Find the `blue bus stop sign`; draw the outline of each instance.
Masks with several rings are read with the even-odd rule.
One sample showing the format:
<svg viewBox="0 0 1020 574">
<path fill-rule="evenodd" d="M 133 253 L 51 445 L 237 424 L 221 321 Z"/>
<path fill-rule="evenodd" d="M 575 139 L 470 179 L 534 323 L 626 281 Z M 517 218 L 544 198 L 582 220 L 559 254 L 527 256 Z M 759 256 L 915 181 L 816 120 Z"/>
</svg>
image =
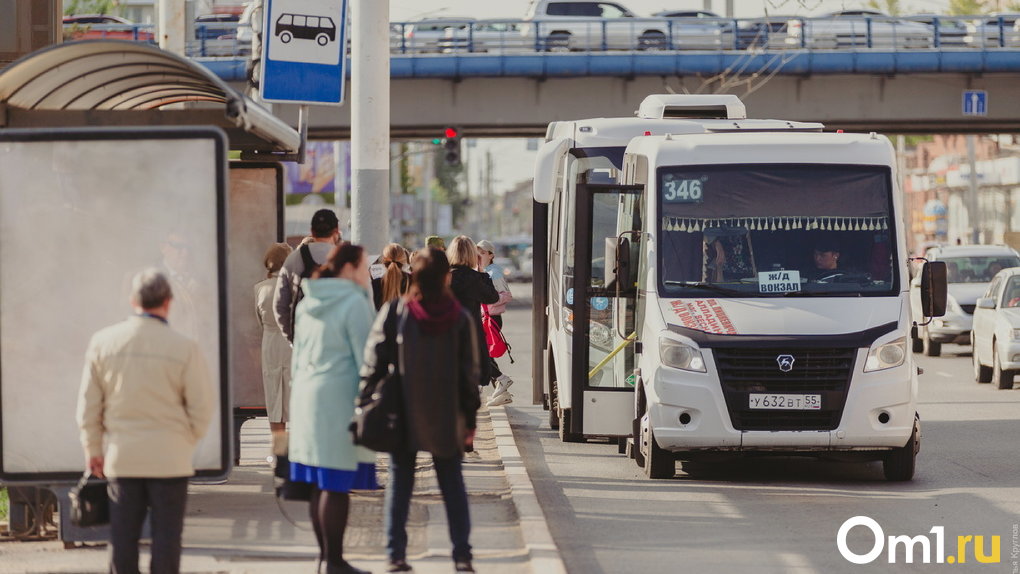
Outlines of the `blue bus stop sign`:
<svg viewBox="0 0 1020 574">
<path fill-rule="evenodd" d="M 263 28 L 262 69 L 260 88 L 261 99 L 269 102 L 302 103 L 322 105 L 341 105 L 344 97 L 345 69 L 347 0 L 266 0 L 265 15 Z"/>
<path fill-rule="evenodd" d="M 968 90 L 963 92 L 963 115 L 983 116 L 987 116 L 987 92 L 984 90 Z"/>
</svg>

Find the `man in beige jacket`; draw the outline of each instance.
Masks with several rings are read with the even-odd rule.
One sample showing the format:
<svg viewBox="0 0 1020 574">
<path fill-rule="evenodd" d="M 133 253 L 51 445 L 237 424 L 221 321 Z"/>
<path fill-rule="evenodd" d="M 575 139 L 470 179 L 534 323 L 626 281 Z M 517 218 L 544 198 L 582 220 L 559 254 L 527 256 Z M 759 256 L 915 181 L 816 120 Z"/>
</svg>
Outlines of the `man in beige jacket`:
<svg viewBox="0 0 1020 574">
<path fill-rule="evenodd" d="M 194 474 L 192 459 L 196 444 L 208 428 L 214 409 L 211 379 L 199 345 L 173 330 L 167 323 L 172 294 L 168 278 L 156 269 L 148 269 L 133 277 L 131 303 L 136 315 L 94 334 L 88 349 L 79 397 L 77 417 L 88 468 L 94 476 L 109 478 L 111 533 L 111 572 L 115 574 L 139 573 L 138 544 L 146 514 L 151 510 L 151 573 L 178 573 L 188 478 Z"/>
</svg>

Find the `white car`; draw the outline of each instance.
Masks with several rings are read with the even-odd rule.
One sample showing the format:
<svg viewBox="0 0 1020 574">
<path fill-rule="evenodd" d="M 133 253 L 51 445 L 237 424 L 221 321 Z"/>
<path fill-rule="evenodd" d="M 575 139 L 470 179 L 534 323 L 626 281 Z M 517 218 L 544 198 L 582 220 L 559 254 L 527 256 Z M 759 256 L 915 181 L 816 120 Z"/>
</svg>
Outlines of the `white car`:
<svg viewBox="0 0 1020 574">
<path fill-rule="evenodd" d="M 786 41 L 791 47 L 800 46 L 811 49 L 921 49 L 930 48 L 934 42 L 934 32 L 932 27 L 926 24 L 896 18 L 878 11 L 866 10 L 843 10 L 816 18 L 803 18 L 793 19 L 787 22 L 787 36 Z"/>
<path fill-rule="evenodd" d="M 446 37 L 446 31 L 450 29 L 465 30 L 476 19 L 468 17 L 446 17 L 425 19 L 419 21 L 399 24 L 391 24 L 391 30 L 397 34 L 391 35 L 391 52 L 412 54 L 423 53 L 436 53 L 440 52 L 439 42 Z"/>
<path fill-rule="evenodd" d="M 973 322 L 972 338 L 973 349 L 972 358 L 976 381 L 982 383 L 995 382 L 1000 389 L 1009 389 L 1013 387 L 1014 376 L 1020 369 L 1020 267 L 1001 270 L 993 279 L 983 297 L 977 299 Z"/>
<path fill-rule="evenodd" d="M 516 21 L 498 20 L 478 20 L 465 27 L 450 27 L 445 29 L 444 37 L 437 41 L 438 50 L 445 53 L 496 53 L 529 51 L 535 48 L 534 44 L 522 37 Z"/>
<path fill-rule="evenodd" d="M 924 257 L 930 261 L 945 261 L 948 268 L 948 293 L 946 314 L 925 325 L 919 324 L 917 336 L 913 341 L 913 351 L 930 356 L 940 356 L 942 343 L 970 344 L 974 310 L 977 300 L 985 294 L 992 279 L 1001 269 L 1020 266 L 1020 255 L 1010 247 L 1002 245 L 933 246 L 927 250 Z M 911 281 L 910 296 L 914 317 L 921 317 L 920 292 L 921 277 L 917 275 Z"/>
<path fill-rule="evenodd" d="M 964 43 L 971 47 L 980 49 L 993 48 L 1008 48 L 1020 46 L 1020 14 L 994 14 L 970 23 L 966 24 L 966 34 L 963 39 Z"/>
<path fill-rule="evenodd" d="M 662 20 L 636 18 L 634 13 L 618 3 L 591 1 L 586 2 L 547 0 L 533 0 L 524 19 L 526 23 L 521 28 L 521 36 L 532 43 L 537 49 L 546 51 L 597 50 L 660 50 L 668 48 L 667 23 Z"/>
</svg>

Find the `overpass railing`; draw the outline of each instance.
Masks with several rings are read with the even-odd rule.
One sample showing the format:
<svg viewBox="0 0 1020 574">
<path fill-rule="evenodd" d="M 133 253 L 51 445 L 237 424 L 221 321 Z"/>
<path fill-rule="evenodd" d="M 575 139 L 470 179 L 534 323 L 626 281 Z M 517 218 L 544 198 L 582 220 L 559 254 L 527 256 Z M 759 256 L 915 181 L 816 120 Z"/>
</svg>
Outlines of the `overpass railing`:
<svg viewBox="0 0 1020 574">
<path fill-rule="evenodd" d="M 874 16 L 847 18 L 787 18 L 783 17 L 728 19 L 668 18 L 664 19 L 624 18 L 617 19 L 501 20 L 450 19 L 391 23 L 390 44 L 393 55 L 438 57 L 443 55 L 565 52 L 672 51 L 729 52 L 778 52 L 792 50 L 849 50 L 902 51 L 935 50 L 951 51 L 1020 49 L 1020 21 L 1006 16 L 919 16 L 895 18 Z M 193 36 L 186 44 L 187 56 L 241 58 L 250 57 L 252 30 L 246 23 L 195 23 Z M 155 43 L 154 25 L 90 24 L 65 25 L 65 40 L 112 38 Z"/>
</svg>

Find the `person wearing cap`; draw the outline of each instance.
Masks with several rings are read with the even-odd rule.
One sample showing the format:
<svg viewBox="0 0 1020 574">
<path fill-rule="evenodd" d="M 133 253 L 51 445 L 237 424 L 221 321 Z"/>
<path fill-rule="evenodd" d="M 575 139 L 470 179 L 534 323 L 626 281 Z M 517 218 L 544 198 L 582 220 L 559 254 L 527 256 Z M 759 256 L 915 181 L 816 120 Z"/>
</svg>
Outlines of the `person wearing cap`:
<svg viewBox="0 0 1020 574">
<path fill-rule="evenodd" d="M 289 341 L 293 341 L 294 330 L 293 319 L 293 309 L 299 285 L 302 279 L 308 277 L 314 269 L 306 269 L 303 254 L 305 245 L 287 257 L 279 273 L 273 301 L 274 317 L 281 331 Z M 329 253 L 342 239 L 336 214 L 331 209 L 319 209 L 313 216 L 311 222 L 311 235 L 313 239 L 307 246 L 311 260 L 318 266 L 325 262 Z"/>
<path fill-rule="evenodd" d="M 262 329 L 261 360 L 264 393 L 270 429 L 275 441 L 279 434 L 285 432 L 288 412 L 291 366 L 291 350 L 288 342 L 281 332 L 274 315 L 273 300 L 279 272 L 289 254 L 293 251 L 287 243 L 273 243 L 267 250 L 262 261 L 267 272 L 266 278 L 255 285 L 256 316 Z"/>
<path fill-rule="evenodd" d="M 815 242 L 813 253 L 813 259 L 815 268 L 813 272 L 810 276 L 814 281 L 823 282 L 827 282 L 844 274 L 839 267 L 840 251 L 837 245 L 831 241 L 823 240 Z"/>
<path fill-rule="evenodd" d="M 498 327 L 502 330 L 503 324 L 502 314 L 505 312 L 507 304 L 513 299 L 502 267 L 494 263 L 495 247 L 489 240 L 482 240 L 476 244 L 479 260 L 479 267 L 489 275 L 495 288 L 499 295 L 499 300 L 495 303 L 488 305 L 488 312 Z M 514 381 L 500 370 L 495 358 L 489 357 L 489 373 L 490 379 L 493 383 L 493 393 L 486 405 L 494 406 L 511 403 L 513 399 L 509 392 L 509 388 Z"/>
</svg>

